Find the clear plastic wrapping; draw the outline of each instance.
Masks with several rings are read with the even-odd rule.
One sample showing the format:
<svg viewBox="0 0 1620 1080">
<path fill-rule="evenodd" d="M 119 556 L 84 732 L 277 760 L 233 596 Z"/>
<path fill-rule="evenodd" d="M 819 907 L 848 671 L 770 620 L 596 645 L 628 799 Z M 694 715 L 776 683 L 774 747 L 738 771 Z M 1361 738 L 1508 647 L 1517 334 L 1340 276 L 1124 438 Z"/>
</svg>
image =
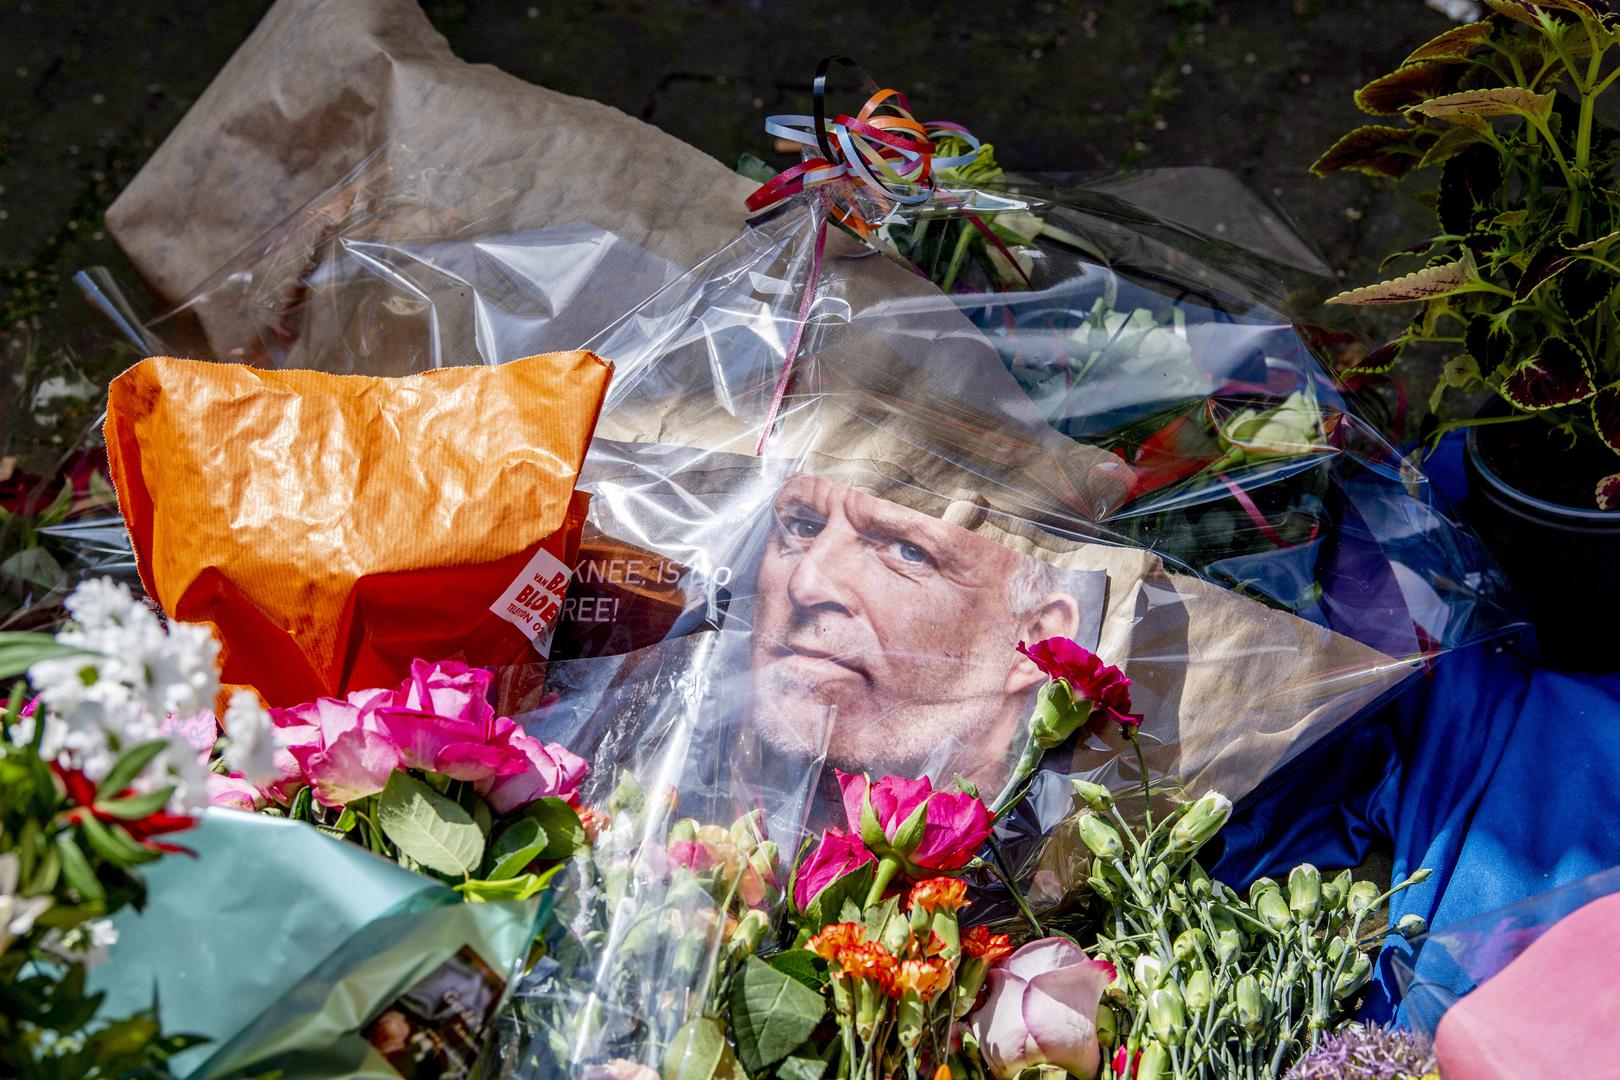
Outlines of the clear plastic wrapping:
<svg viewBox="0 0 1620 1080">
<path fill-rule="evenodd" d="M 658 1067 L 724 984 L 731 940 L 754 905 L 738 906 L 736 852 L 671 863 L 670 847 L 754 820 L 785 874 L 801 837 L 838 819 L 833 769 L 965 779 L 989 799 L 1010 775 L 1040 674 L 1015 645 L 1069 636 L 1129 674 L 1148 764 L 1162 787 L 1240 797 L 1445 651 L 1501 632 L 1514 618 L 1494 565 L 1324 366 L 1321 349 L 1348 342 L 1286 313 L 1312 284 L 1310 253 L 1280 223 L 1202 170 L 1097 186 L 965 189 L 878 232 L 874 248 L 828 225 L 821 195 L 799 196 L 688 270 L 594 225 L 567 223 L 487 233 L 501 195 L 446 194 L 459 185 L 390 147 L 221 270 L 194 297 L 137 330 L 149 350 L 354 373 L 401 374 L 450 363 L 494 363 L 551 349 L 588 347 L 617 366 L 579 485 L 592 496 L 589 520 L 552 648 L 545 704 L 521 722 L 593 760 L 604 833 L 576 867 L 549 955 L 521 987 L 497 1055 L 510 1076 L 623 1058 Z M 1082 733 L 1047 756 L 1026 803 L 1001 823 L 1009 859 L 1038 907 L 1063 906 L 1088 862 L 1071 828 L 1073 776 L 1129 791 L 1138 785 L 1136 758 L 1115 733 Z M 1214 237 L 1132 200 L 1147 202 L 1243 223 L 1250 247 Z M 105 278 L 83 278 L 106 309 L 129 310 Z M 931 263 L 939 249 L 969 251 L 952 276 Z M 637 811 L 612 793 L 632 777 L 643 794 Z M 975 917 L 1005 913 L 989 887 Z M 757 908 L 772 926 L 779 891 Z"/>
<path fill-rule="evenodd" d="M 1403 994 L 1403 1012 L 1410 1026 L 1434 1041 L 1442 1074 L 1491 1080 L 1545 1071 L 1549 1047 L 1556 1047 L 1558 1066 L 1573 1075 L 1600 1075 L 1613 1068 L 1613 1023 L 1620 1000 L 1613 978 L 1613 956 L 1620 943 L 1620 868 L 1614 868 L 1415 938 L 1410 951 L 1394 953 L 1394 971 Z"/>
</svg>

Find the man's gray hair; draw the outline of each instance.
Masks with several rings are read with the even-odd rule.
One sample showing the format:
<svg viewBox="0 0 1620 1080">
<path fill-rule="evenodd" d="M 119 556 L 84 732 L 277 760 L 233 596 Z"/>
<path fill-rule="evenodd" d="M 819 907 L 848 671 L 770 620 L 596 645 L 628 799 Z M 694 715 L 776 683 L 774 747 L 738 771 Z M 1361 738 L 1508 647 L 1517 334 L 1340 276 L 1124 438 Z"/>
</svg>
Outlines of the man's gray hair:
<svg viewBox="0 0 1620 1080">
<path fill-rule="evenodd" d="M 1059 568 L 1035 558 L 1020 557 L 1016 568 L 1007 583 L 1007 603 L 1014 615 L 1021 619 L 1031 614 L 1054 593 L 1064 593 L 1068 592 L 1065 572 Z"/>
</svg>

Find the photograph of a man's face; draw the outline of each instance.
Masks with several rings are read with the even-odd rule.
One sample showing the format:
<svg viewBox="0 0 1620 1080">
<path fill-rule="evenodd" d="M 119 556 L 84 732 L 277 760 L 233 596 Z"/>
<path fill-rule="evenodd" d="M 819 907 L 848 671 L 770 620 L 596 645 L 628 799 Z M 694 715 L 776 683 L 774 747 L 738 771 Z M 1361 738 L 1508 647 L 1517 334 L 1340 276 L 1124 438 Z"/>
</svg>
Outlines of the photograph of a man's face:
<svg viewBox="0 0 1620 1080">
<path fill-rule="evenodd" d="M 753 724 L 769 745 L 784 753 L 804 753 L 822 738 L 828 717 L 827 761 L 841 770 L 910 775 L 943 771 L 945 781 L 956 771 L 991 792 L 1004 778 L 1034 692 L 1044 676 L 1014 649 L 1018 642 L 1063 635 L 1095 647 L 1106 580 L 1100 572 L 1070 572 L 1030 558 L 967 530 L 824 478 L 801 474 L 784 482 L 776 496 L 755 583 L 751 653 Z"/>
</svg>

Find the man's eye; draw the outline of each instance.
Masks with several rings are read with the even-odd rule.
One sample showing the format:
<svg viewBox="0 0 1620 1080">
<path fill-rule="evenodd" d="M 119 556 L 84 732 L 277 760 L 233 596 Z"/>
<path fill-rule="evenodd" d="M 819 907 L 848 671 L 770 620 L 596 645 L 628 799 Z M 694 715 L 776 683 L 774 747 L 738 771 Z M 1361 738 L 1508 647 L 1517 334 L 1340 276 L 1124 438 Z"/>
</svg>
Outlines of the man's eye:
<svg viewBox="0 0 1620 1080">
<path fill-rule="evenodd" d="M 908 564 L 921 565 L 927 565 L 932 561 L 928 553 L 916 545 L 906 542 L 898 542 L 895 547 L 900 558 Z"/>
<path fill-rule="evenodd" d="M 789 535 L 797 539 L 806 540 L 813 540 L 824 528 L 824 522 L 803 518 L 789 518 L 784 521 L 785 528 Z"/>
</svg>

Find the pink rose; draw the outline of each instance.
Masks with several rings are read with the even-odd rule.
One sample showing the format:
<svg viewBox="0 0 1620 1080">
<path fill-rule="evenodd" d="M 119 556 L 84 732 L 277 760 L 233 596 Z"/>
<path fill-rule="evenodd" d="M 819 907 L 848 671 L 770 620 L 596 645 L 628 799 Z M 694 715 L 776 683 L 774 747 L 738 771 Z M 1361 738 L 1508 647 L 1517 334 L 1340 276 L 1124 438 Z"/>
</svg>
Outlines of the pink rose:
<svg viewBox="0 0 1620 1080">
<path fill-rule="evenodd" d="M 924 876 L 919 871 L 951 871 L 963 868 L 983 845 L 992 830 L 992 817 L 980 799 L 966 793 L 934 790 L 929 780 L 884 777 L 873 785 L 866 776 L 836 772 L 851 832 L 859 834 L 867 847 L 877 856 L 896 855 L 911 876 Z"/>
<path fill-rule="evenodd" d="M 1143 717 L 1131 713 L 1130 679 L 1116 666 L 1105 665 L 1099 657 L 1068 638 L 1051 637 L 1029 646 L 1019 641 L 1017 648 L 1052 680 L 1060 679 L 1068 684 L 1075 700 L 1092 702 L 1089 728 L 1099 732 L 1108 721 L 1133 729 L 1140 726 Z"/>
<path fill-rule="evenodd" d="M 525 772 L 527 766 L 524 753 L 503 737 L 497 738 L 495 713 L 485 697 L 492 678 L 491 672 L 450 661 L 433 664 L 418 660 L 412 662 L 410 675 L 394 695 L 374 697 L 367 703 L 375 707 L 378 721 L 398 749 L 403 767 L 440 773 L 463 781 L 484 782 Z"/>
<path fill-rule="evenodd" d="M 502 717 L 494 721 L 495 738 L 521 756 L 521 771 L 479 781 L 475 788 L 490 804 L 492 811 L 500 815 L 544 797 L 558 797 L 573 803 L 578 788 L 589 768 L 588 763 L 559 744 L 543 744 L 528 734 L 512 720 Z"/>
<path fill-rule="evenodd" d="M 208 801 L 211 806 L 249 812 L 254 812 L 263 808 L 268 801 L 264 793 L 249 781 L 241 773 L 233 772 L 226 775 L 210 773 L 207 778 Z"/>
<path fill-rule="evenodd" d="M 314 799 L 328 806 L 340 806 L 382 791 L 394 769 L 401 767 L 401 756 L 390 734 L 381 727 L 373 702 L 362 696 L 365 705 L 327 697 L 289 709 L 270 709 L 270 716 L 277 737 L 313 790 Z M 271 785 L 272 792 L 292 786 L 297 782 L 291 778 Z"/>
<path fill-rule="evenodd" d="M 793 898 L 796 909 L 803 913 L 825 889 L 849 874 L 874 861 L 874 857 L 858 836 L 830 827 L 823 834 L 819 843 L 799 869 L 794 882 Z"/>
<path fill-rule="evenodd" d="M 1010 1080 L 1028 1067 L 1054 1065 L 1083 1080 L 1090 1080 L 1100 1072 L 1101 1056 L 1095 1023 L 1101 995 L 1117 975 L 1111 963 L 1090 959 L 1078 946 L 1062 938 L 1046 938 L 1026 944 L 989 973 L 987 999 L 967 1019 L 976 1034 L 984 1063 L 998 1080 Z"/>
</svg>

